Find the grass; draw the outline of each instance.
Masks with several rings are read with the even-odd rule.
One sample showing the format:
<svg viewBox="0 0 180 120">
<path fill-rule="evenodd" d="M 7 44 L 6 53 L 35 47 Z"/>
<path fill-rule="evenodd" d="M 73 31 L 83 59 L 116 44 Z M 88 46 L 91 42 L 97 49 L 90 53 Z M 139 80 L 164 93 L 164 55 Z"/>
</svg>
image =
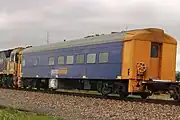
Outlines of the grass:
<svg viewBox="0 0 180 120">
<path fill-rule="evenodd" d="M 153 95 L 149 98 L 154 99 L 167 100 L 174 100 L 171 98 L 170 97 L 168 94 L 161 94 L 159 95 Z"/>
<path fill-rule="evenodd" d="M 8 108 L 4 109 L 0 109 L 0 120 L 64 120 L 66 119 L 55 117 L 54 117 L 43 115 L 32 113 L 19 111 L 15 109 L 11 108 Z"/>
</svg>

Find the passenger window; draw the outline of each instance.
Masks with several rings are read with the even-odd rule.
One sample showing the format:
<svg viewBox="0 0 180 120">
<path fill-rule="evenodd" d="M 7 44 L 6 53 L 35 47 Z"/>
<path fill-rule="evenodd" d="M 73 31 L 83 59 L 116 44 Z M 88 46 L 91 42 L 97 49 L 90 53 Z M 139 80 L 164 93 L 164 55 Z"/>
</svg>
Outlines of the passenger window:
<svg viewBox="0 0 180 120">
<path fill-rule="evenodd" d="M 34 61 L 34 66 L 38 65 L 39 61 L 39 58 L 36 58 Z"/>
<path fill-rule="evenodd" d="M 103 52 L 105 53 L 100 53 L 99 56 L 99 63 L 107 63 L 108 61 L 108 57 L 109 57 L 108 53 L 107 53 Z"/>
<path fill-rule="evenodd" d="M 1 57 L 0 62 L 0 64 L 3 64 L 3 60 L 4 61 Z"/>
<path fill-rule="evenodd" d="M 67 56 L 66 64 L 73 64 L 74 59 L 73 56 Z"/>
<path fill-rule="evenodd" d="M 153 44 L 155 45 L 153 45 L 152 43 L 151 48 L 151 57 L 155 58 L 158 57 L 158 45 Z"/>
<path fill-rule="evenodd" d="M 54 61 L 54 57 L 49 57 L 49 65 L 54 65 L 55 64 Z"/>
<path fill-rule="evenodd" d="M 25 64 L 25 60 L 22 60 L 22 65 L 24 68 Z"/>
<path fill-rule="evenodd" d="M 58 59 L 58 64 L 59 64 L 63 65 L 64 63 L 64 56 L 59 56 Z"/>
<path fill-rule="evenodd" d="M 12 62 L 15 61 L 15 55 L 13 53 L 10 57 L 10 61 Z"/>
<path fill-rule="evenodd" d="M 76 63 L 79 64 L 83 64 L 84 62 L 84 55 L 77 55 L 76 58 Z"/>
<path fill-rule="evenodd" d="M 87 57 L 87 63 L 95 63 L 96 61 L 96 54 L 88 54 Z"/>
</svg>

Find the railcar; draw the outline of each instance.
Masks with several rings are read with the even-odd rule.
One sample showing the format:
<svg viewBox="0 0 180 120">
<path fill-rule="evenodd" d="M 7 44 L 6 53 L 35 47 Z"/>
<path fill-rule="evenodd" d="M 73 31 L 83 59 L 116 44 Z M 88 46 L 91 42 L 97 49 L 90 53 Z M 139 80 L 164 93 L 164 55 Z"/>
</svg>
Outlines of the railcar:
<svg viewBox="0 0 180 120">
<path fill-rule="evenodd" d="M 25 49 L 21 47 L 17 47 L 19 48 L 16 48 L 5 50 L 0 51 L 0 86 L 2 87 L 13 88 L 17 88 L 19 81 L 20 83 L 21 77 L 20 79 L 21 67 L 21 62 L 20 64 L 21 60 L 21 55 L 19 54 L 22 49 Z"/>
<path fill-rule="evenodd" d="M 13 75 L 17 87 L 30 88 L 36 87 L 38 89 L 69 89 L 92 90 L 99 91 L 103 95 L 107 95 L 113 93 L 119 94 L 121 97 L 125 97 L 131 94 L 137 94 L 144 98 L 146 98 L 153 93 L 159 91 L 169 91 L 170 95 L 175 99 L 180 99 L 179 86 L 175 80 L 176 52 L 177 42 L 174 38 L 167 34 L 162 29 L 154 28 L 149 28 L 145 29 L 140 29 L 118 32 L 112 32 L 111 34 L 90 36 L 80 39 L 49 44 L 45 45 L 35 46 L 27 48 L 21 48 L 16 55 L 17 60 L 13 61 L 20 67 L 17 67 L 18 73 Z"/>
</svg>

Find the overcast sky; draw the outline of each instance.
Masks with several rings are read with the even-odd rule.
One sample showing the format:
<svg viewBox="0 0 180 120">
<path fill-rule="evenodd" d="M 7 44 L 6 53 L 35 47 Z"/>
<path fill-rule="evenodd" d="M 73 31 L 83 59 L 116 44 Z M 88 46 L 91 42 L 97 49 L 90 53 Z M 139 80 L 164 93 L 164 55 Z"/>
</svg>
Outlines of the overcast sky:
<svg viewBox="0 0 180 120">
<path fill-rule="evenodd" d="M 48 31 L 50 35 L 50 42 L 54 42 L 61 41 L 64 39 L 70 40 L 71 39 L 80 38 L 91 34 L 100 33 L 109 33 L 112 31 L 120 31 L 125 29 L 127 24 L 128 29 L 132 29 L 150 27 L 155 27 L 164 29 L 167 33 L 171 35 L 175 38 L 180 40 L 180 0 L 0 0 L 0 49 L 4 49 L 11 48 L 23 45 L 38 45 L 46 43 L 46 32 Z M 180 71 L 180 54 L 177 57 L 177 66 Z"/>
</svg>

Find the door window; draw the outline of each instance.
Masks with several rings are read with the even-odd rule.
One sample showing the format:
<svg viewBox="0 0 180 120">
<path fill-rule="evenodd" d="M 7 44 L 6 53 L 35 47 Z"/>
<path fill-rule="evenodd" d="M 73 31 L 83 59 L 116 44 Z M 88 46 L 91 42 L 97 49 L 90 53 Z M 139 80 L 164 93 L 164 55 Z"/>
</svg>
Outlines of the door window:
<svg viewBox="0 0 180 120">
<path fill-rule="evenodd" d="M 151 47 L 151 57 L 153 58 L 157 58 L 158 56 L 158 50 L 159 46 L 155 44 L 152 44 Z"/>
</svg>

